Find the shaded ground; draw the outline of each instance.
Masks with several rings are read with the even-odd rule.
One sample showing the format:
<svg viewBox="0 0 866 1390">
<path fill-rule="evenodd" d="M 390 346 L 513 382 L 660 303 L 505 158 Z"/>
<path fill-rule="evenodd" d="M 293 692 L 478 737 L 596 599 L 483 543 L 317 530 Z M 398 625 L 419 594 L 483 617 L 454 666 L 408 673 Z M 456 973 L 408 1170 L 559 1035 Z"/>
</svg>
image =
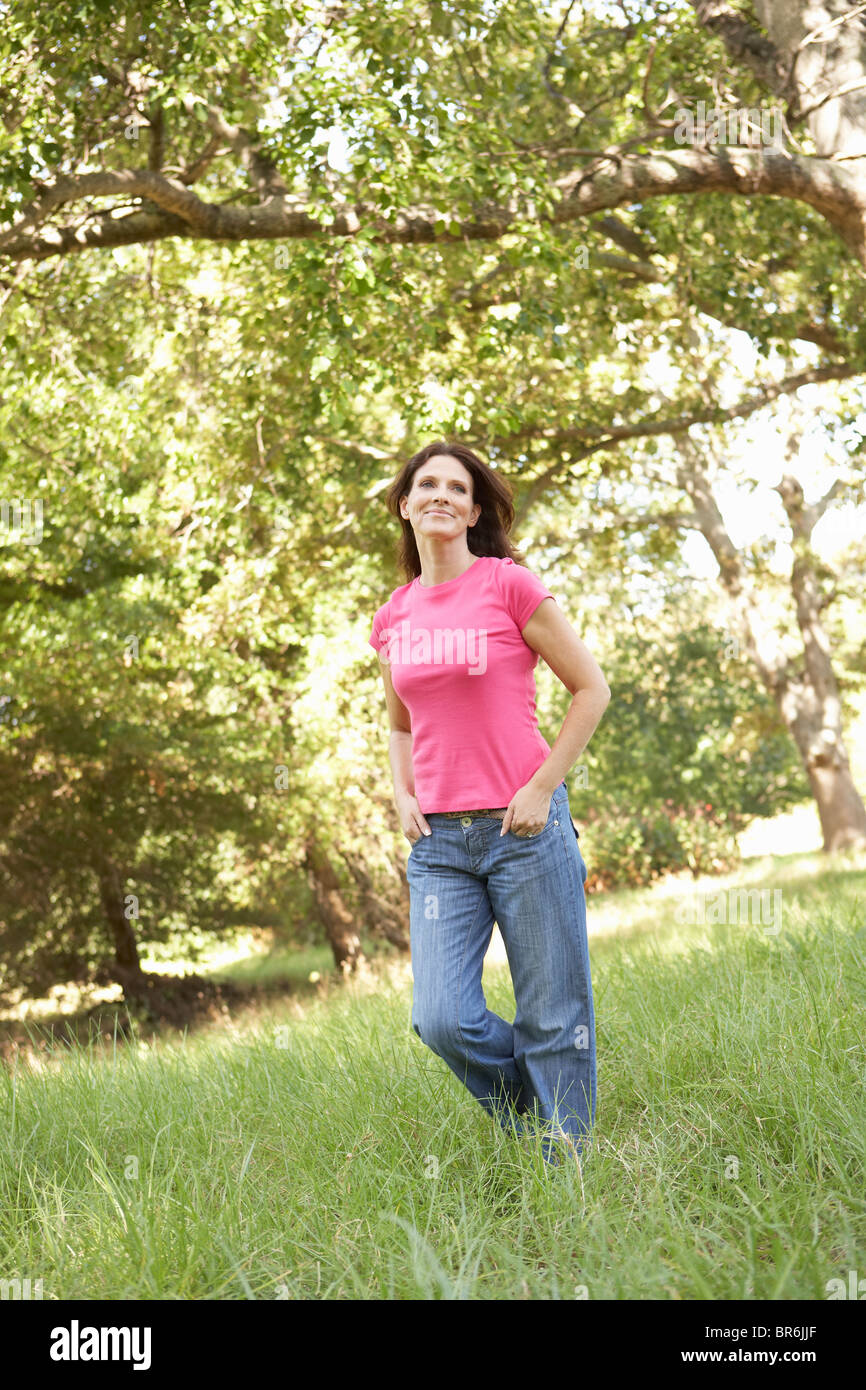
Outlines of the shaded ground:
<svg viewBox="0 0 866 1390">
<path fill-rule="evenodd" d="M 50 1052 L 74 1042 L 85 1044 L 91 1040 L 128 1040 L 133 1028 L 139 1038 L 150 1036 L 164 1028 L 190 1029 L 229 1018 L 234 1010 L 270 999 L 289 996 L 298 992 L 298 986 L 287 980 L 254 984 L 243 984 L 191 974 L 183 976 L 147 972 L 144 992 L 134 999 L 100 1003 L 79 1012 L 40 1020 L 0 1020 L 0 1059 L 11 1060 L 20 1050 Z"/>
<path fill-rule="evenodd" d="M 341 977 L 320 958 L 305 953 L 299 965 L 274 958 L 275 973 L 266 978 L 243 978 L 246 965 L 260 973 L 268 957 L 232 963 L 230 979 L 222 969 L 219 975 L 146 973 L 146 987 L 140 1000 L 108 1000 L 22 1019 L 0 1018 L 0 1062 L 12 1062 L 21 1054 L 48 1056 L 91 1041 L 103 1048 L 115 1039 L 125 1043 L 134 1033 L 140 1038 L 237 1022 L 240 1014 L 270 1002 L 307 998 Z M 851 915 L 863 923 L 866 854 L 849 852 L 828 856 L 817 853 L 760 856 L 744 862 L 735 873 L 693 880 L 688 874 L 650 887 L 587 896 L 587 915 L 593 959 L 600 963 L 608 945 L 604 938 L 640 937 L 672 927 L 679 899 L 703 892 L 784 885 L 786 926 L 791 927 L 791 911 L 813 913 L 828 894 L 840 907 L 843 922 Z M 495 930 L 487 958 L 492 965 L 506 962 L 499 932 Z"/>
</svg>

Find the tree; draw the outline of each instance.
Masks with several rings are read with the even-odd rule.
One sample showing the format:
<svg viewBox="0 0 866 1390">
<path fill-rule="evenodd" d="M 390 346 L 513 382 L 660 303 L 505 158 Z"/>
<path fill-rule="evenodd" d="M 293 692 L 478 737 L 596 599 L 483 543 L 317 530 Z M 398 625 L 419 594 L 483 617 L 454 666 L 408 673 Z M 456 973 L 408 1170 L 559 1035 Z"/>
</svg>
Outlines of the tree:
<svg viewBox="0 0 866 1390">
<path fill-rule="evenodd" d="M 3 838 L 30 928 L 46 854 L 70 876 L 44 891 L 59 953 L 65 915 L 130 957 L 115 876 L 150 871 L 166 916 L 190 913 L 218 858 L 229 854 L 237 881 L 203 913 L 215 925 L 242 911 L 279 912 L 286 881 L 331 912 L 397 935 L 404 886 L 391 854 L 369 865 L 370 841 L 397 831 L 369 746 L 336 764 L 326 756 L 359 681 L 369 720 L 381 717 L 371 678 L 328 657 L 343 683 L 322 726 L 313 719 L 318 633 L 353 641 L 399 578 L 381 494 L 409 449 L 443 431 L 478 445 L 513 481 L 529 550 L 547 530 L 554 559 L 582 531 L 593 556 L 616 563 L 627 535 L 653 554 L 675 552 L 681 533 L 699 526 L 719 559 L 723 584 L 743 617 L 743 639 L 795 738 L 824 817 L 827 846 L 859 841 L 863 804 L 846 774 L 841 705 L 848 660 L 833 607 L 851 580 L 821 571 L 810 551 L 810 514 L 789 459 L 781 484 L 799 560 L 790 588 L 801 648 L 780 642 L 765 569 L 721 534 L 713 452 L 729 424 L 820 385 L 828 433 L 851 439 L 845 472 L 819 509 L 862 496 L 862 452 L 854 429 L 866 359 L 860 160 L 862 16 L 837 5 L 806 25 L 807 6 L 764 6 L 752 20 L 725 4 L 593 5 L 508 3 L 236 4 L 39 7 L 25 0 L 7 15 L 0 57 L 0 300 L 3 497 L 45 500 L 48 521 L 40 545 L 4 545 L 0 597 L 4 607 Z M 736 328 L 757 347 L 755 378 L 733 394 L 725 363 Z M 201 792 L 203 837 L 187 863 L 168 843 Z M 117 818 L 124 818 L 124 852 L 101 869 L 86 868 Z M 696 119 L 701 102 L 728 117 L 726 140 Z M 128 633 L 148 633 L 143 664 L 123 664 Z M 76 729 L 64 717 L 59 672 L 84 713 Z M 276 764 L 290 767 L 285 802 L 272 804 Z M 149 778 L 175 785 L 179 803 L 167 811 Z M 763 115 L 784 115 L 782 138 L 763 141 Z M 42 818 L 53 831 L 34 860 L 28 841 Z M 822 765 L 819 728 L 832 730 L 832 766 Z M 659 352 L 674 371 L 663 392 L 654 377 Z M 191 702 L 215 702 L 216 723 L 201 722 Z"/>
<path fill-rule="evenodd" d="M 379 239 L 408 243 L 501 238 L 518 217 L 520 198 L 503 196 L 509 180 L 494 190 L 500 195 L 451 222 L 420 202 L 407 200 L 392 221 L 367 193 L 376 178 L 335 182 L 318 168 L 314 186 L 298 192 L 277 166 L 291 162 L 302 167 L 315 95 L 324 95 L 347 116 L 380 115 L 399 100 L 395 79 L 410 76 L 413 56 L 425 61 L 445 47 L 456 68 L 464 57 L 472 76 L 459 75 L 467 96 L 486 83 L 476 64 L 486 47 L 489 63 L 515 35 L 541 50 L 543 84 L 581 131 L 581 147 L 564 147 L 567 120 L 547 132 L 548 144 L 531 149 L 572 167 L 532 192 L 546 204 L 539 218 L 561 224 L 654 198 L 719 192 L 736 197 L 782 197 L 805 203 L 827 220 L 862 265 L 866 265 L 866 179 L 839 164 L 864 155 L 866 37 L 859 11 L 844 0 L 826 0 L 820 7 L 783 0 L 757 0 L 761 29 L 723 0 L 692 0 L 697 20 L 755 80 L 758 92 L 785 101 L 788 130 L 807 134 L 814 149 L 661 149 L 677 126 L 643 101 L 643 127 L 602 149 L 591 139 L 609 125 L 602 100 L 590 112 L 549 77 L 554 66 L 578 78 L 577 41 L 565 42 L 573 0 L 553 35 L 551 11 L 519 2 L 486 8 L 473 0 L 451 10 L 434 2 L 424 13 L 406 3 L 389 4 L 373 15 L 366 6 L 297 5 L 271 13 L 252 0 L 238 8 L 239 32 L 228 31 L 235 16 L 228 6 L 206 4 L 191 15 L 149 6 L 108 11 L 93 0 L 72 18 L 16 9 L 6 52 L 10 84 L 3 124 L 18 139 L 15 189 L 31 174 L 37 194 L 13 221 L 0 245 L 10 260 L 41 258 L 178 236 L 218 241 L 358 235 L 368 226 Z M 304 78 L 293 128 L 277 136 L 230 118 L 216 92 L 227 89 L 230 103 L 259 118 L 271 92 L 283 97 Z M 623 4 L 621 20 L 608 19 L 603 41 L 630 44 L 656 30 L 682 36 L 677 6 L 657 4 L 642 21 Z M 321 78 L 314 65 L 325 43 L 351 58 L 362 83 L 353 103 Z M 230 157 L 252 195 L 238 208 L 207 197 L 207 178 L 217 159 Z M 42 109 L 37 116 L 24 72 L 34 60 L 41 68 Z M 76 204 L 91 208 L 85 226 L 62 218 Z M 147 130 L 147 163 L 126 158 Z M 65 147 L 58 138 L 74 111 L 72 138 Z M 102 170 L 87 169 L 92 149 L 104 158 Z M 35 154 L 22 158 L 34 133 L 42 137 Z M 315 206 L 319 191 L 329 193 L 326 215 Z M 590 9 L 583 18 L 586 33 L 600 21 Z M 100 211 L 87 201 L 106 198 L 116 205 Z M 406 105 L 423 118 L 417 91 Z M 44 181 L 40 171 L 52 162 L 55 175 Z M 59 129 L 50 122 L 55 111 L 63 118 Z M 395 147 L 377 132 L 385 152 Z"/>
<path fill-rule="evenodd" d="M 819 561 L 810 545 L 813 529 L 834 499 L 847 491 L 844 479 L 837 479 L 817 502 L 806 507 L 802 485 L 796 477 L 786 472 L 777 487 L 790 524 L 794 557 L 789 585 L 801 641 L 799 658 L 785 647 L 762 617 L 762 605 L 741 555 L 736 550 L 725 527 L 701 454 L 687 435 L 677 439 L 681 458 L 680 483 L 692 500 L 697 521 L 718 562 L 721 582 L 730 598 L 743 641 L 797 746 L 819 810 L 825 851 L 866 845 L 866 809 L 853 781 L 843 734 L 842 702 L 823 614 L 838 592 L 833 582 L 836 578 Z"/>
</svg>

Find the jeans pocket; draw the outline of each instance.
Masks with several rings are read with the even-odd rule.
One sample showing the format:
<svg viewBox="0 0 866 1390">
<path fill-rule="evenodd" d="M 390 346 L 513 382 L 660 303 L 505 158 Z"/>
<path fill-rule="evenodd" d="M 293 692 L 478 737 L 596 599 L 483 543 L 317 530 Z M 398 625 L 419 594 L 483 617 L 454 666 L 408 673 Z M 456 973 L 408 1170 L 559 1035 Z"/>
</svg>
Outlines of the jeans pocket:
<svg viewBox="0 0 866 1390">
<path fill-rule="evenodd" d="M 558 820 L 561 812 L 561 804 L 557 802 L 553 797 L 551 799 L 548 817 L 546 824 L 541 830 L 531 835 L 519 835 L 510 829 L 508 834 L 521 841 L 528 840 L 539 840 L 551 829 Z"/>
</svg>

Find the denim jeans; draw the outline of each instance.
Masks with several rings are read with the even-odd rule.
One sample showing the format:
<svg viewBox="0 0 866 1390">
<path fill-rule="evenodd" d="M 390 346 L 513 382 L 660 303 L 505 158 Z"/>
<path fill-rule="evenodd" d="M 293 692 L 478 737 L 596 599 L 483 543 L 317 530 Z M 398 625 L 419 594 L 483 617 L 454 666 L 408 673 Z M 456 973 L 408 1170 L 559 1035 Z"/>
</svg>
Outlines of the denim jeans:
<svg viewBox="0 0 866 1390">
<path fill-rule="evenodd" d="M 425 816 L 432 831 L 413 843 L 406 868 L 410 891 L 410 937 L 413 979 L 412 1028 L 451 1069 L 493 1118 L 514 1134 L 528 1131 L 520 1116 L 542 1121 L 545 1161 L 558 1162 L 557 1138 L 579 1155 L 596 1117 L 596 1046 L 584 890 L 587 873 L 570 813 L 565 781 L 552 794 L 546 826 L 534 836 L 501 835 L 502 822 L 494 817 L 448 818 L 437 812 Z M 483 963 L 495 922 L 499 925 L 512 977 L 517 1012 L 512 1024 L 488 1009 L 482 986 Z"/>
</svg>

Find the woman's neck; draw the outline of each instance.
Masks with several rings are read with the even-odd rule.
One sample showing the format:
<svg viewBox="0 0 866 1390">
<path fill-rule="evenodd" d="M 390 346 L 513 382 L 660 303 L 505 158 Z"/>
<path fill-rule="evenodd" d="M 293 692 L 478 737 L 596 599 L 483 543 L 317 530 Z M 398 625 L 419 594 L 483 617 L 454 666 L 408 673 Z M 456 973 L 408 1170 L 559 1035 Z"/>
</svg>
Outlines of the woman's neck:
<svg viewBox="0 0 866 1390">
<path fill-rule="evenodd" d="M 449 581 L 463 574 L 479 558 L 467 549 L 457 555 L 424 555 L 419 552 L 421 567 L 420 583 L 425 587 L 432 587 Z"/>
</svg>

